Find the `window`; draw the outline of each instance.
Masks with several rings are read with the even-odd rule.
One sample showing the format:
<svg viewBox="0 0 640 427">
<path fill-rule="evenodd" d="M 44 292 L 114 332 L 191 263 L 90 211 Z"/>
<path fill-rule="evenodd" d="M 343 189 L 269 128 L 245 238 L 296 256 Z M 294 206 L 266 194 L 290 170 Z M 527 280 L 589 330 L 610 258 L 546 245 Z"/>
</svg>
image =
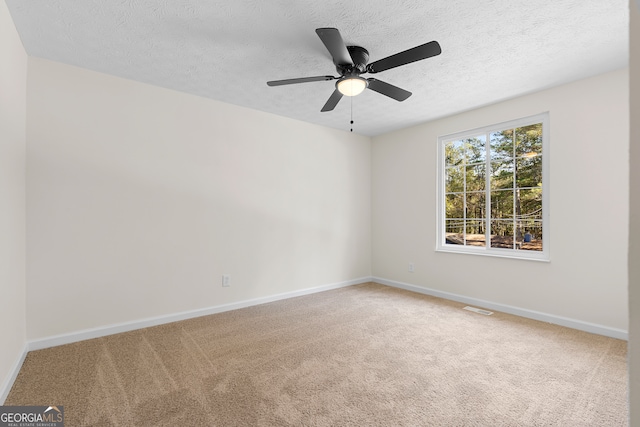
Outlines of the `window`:
<svg viewBox="0 0 640 427">
<path fill-rule="evenodd" d="M 549 260 L 548 227 L 548 147 L 549 119 L 546 113 L 535 116 L 465 132 L 440 137 L 438 141 L 439 178 L 438 205 L 438 237 L 437 250 L 530 259 Z"/>
</svg>

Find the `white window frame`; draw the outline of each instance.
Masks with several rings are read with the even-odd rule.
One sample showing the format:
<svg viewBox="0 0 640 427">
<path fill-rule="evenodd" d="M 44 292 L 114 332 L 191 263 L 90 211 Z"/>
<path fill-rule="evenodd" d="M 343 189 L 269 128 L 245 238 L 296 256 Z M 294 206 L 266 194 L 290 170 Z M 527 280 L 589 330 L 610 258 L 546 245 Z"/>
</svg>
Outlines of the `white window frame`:
<svg viewBox="0 0 640 427">
<path fill-rule="evenodd" d="M 446 135 L 438 137 L 437 154 L 437 214 L 436 251 L 444 252 L 470 254 L 541 261 L 550 261 L 550 243 L 549 232 L 550 228 L 549 213 L 549 134 L 549 112 L 536 115 L 522 118 L 461 132 Z M 486 135 L 485 148 L 488 154 L 491 133 L 508 129 L 531 125 L 531 124 L 542 123 L 542 211 L 542 232 L 543 250 L 538 251 L 460 245 L 446 243 L 445 163 L 445 143 L 452 141 Z M 491 158 L 487 154 L 486 158 L 487 166 L 487 183 L 485 191 L 487 195 L 487 206 L 490 206 L 490 196 L 491 192 L 489 184 Z M 488 235 L 490 231 L 490 209 L 487 209 L 486 227 Z"/>
</svg>

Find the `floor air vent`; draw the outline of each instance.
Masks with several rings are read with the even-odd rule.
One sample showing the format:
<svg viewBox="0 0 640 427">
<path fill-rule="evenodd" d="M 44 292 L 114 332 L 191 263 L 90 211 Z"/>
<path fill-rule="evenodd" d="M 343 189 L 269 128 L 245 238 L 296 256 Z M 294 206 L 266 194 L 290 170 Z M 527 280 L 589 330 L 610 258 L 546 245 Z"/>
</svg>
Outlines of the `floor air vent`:
<svg viewBox="0 0 640 427">
<path fill-rule="evenodd" d="M 467 306 L 462 309 L 485 315 L 492 315 L 493 313 L 493 312 L 486 310 L 469 306 Z"/>
</svg>

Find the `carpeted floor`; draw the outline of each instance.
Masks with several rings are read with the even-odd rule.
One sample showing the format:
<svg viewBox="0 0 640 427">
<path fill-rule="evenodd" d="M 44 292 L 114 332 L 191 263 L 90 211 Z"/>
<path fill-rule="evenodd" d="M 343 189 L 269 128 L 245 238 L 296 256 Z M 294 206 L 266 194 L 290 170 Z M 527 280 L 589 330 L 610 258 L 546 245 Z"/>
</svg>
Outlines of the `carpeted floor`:
<svg viewBox="0 0 640 427">
<path fill-rule="evenodd" d="M 76 426 L 448 426 L 627 426 L 627 383 L 626 342 L 499 313 L 487 316 L 463 310 L 461 304 L 370 283 L 37 351 L 30 352 L 4 405 L 63 405 L 67 427 Z"/>
</svg>

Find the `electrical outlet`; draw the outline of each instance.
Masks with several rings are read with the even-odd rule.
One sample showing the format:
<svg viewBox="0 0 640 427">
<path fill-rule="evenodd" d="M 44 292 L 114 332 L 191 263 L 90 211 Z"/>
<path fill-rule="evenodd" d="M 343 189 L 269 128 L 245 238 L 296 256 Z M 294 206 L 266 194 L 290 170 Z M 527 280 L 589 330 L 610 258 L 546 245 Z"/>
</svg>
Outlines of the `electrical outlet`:
<svg viewBox="0 0 640 427">
<path fill-rule="evenodd" d="M 229 287 L 230 285 L 230 276 L 231 275 L 226 274 L 222 275 L 222 286 L 225 287 Z"/>
<path fill-rule="evenodd" d="M 413 273 L 414 271 L 414 265 L 413 263 L 409 263 L 408 266 L 408 272 Z"/>
</svg>

